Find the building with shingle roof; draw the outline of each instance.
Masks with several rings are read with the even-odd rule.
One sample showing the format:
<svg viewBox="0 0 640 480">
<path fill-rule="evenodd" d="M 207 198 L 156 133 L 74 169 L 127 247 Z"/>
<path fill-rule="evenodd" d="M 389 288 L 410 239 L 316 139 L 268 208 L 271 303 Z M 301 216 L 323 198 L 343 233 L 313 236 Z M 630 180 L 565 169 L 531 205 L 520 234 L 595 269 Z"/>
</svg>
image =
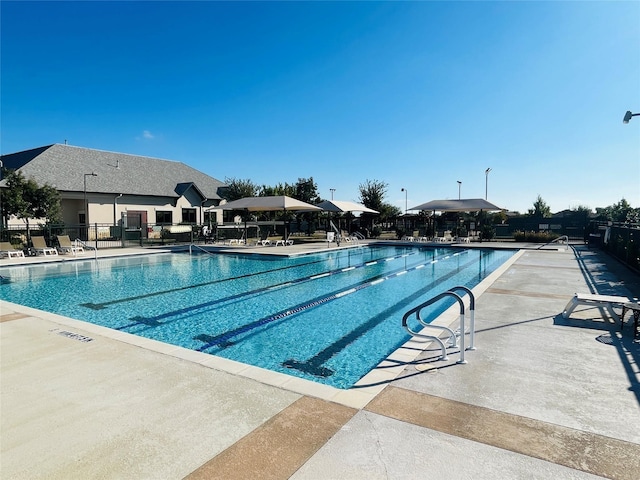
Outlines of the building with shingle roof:
<svg viewBox="0 0 640 480">
<path fill-rule="evenodd" d="M 129 217 L 137 217 L 140 223 L 187 223 L 200 224 L 205 222 L 205 209 L 219 204 L 224 183 L 181 162 L 91 149 L 59 144 L 54 144 L 29 150 L 0 156 L 4 169 L 20 171 L 26 179 L 33 179 L 38 185 L 50 185 L 60 192 L 64 224 L 75 224 L 98 223 L 115 225 Z"/>
</svg>

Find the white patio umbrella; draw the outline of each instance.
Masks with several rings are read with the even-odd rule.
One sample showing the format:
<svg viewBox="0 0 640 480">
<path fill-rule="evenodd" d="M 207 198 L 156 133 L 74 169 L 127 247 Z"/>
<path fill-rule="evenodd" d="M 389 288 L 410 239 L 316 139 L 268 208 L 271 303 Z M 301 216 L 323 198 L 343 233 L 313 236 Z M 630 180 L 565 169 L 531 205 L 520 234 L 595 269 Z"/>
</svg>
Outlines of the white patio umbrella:
<svg viewBox="0 0 640 480">
<path fill-rule="evenodd" d="M 323 209 L 313 205 L 287 196 L 283 195 L 279 196 L 247 197 L 228 202 L 215 208 L 226 210 L 243 210 L 247 212 L 270 211 L 319 211 Z M 245 239 L 246 237 L 246 216 L 245 218 Z M 285 239 L 287 233 L 285 224 Z"/>
<path fill-rule="evenodd" d="M 483 199 L 463 199 L 461 200 L 434 200 L 411 208 L 408 210 L 423 210 L 430 211 L 453 212 L 491 211 L 499 211 L 503 209 Z"/>
<path fill-rule="evenodd" d="M 379 212 L 369 208 L 362 204 L 348 201 L 330 200 L 326 200 L 316 205 L 319 207 L 328 212 L 345 213 L 358 212 L 367 213 L 378 214 Z"/>
<path fill-rule="evenodd" d="M 323 210 L 331 212 L 338 212 L 342 213 L 349 212 L 358 212 L 378 214 L 379 212 L 369 208 L 361 204 L 353 202 L 347 201 L 330 200 L 326 200 L 316 205 L 316 206 L 321 208 Z"/>
<path fill-rule="evenodd" d="M 411 208 L 410 210 L 432 211 L 435 213 L 436 211 L 445 212 L 471 212 L 494 211 L 504 210 L 484 199 L 461 199 L 459 200 L 434 200 Z"/>
</svg>

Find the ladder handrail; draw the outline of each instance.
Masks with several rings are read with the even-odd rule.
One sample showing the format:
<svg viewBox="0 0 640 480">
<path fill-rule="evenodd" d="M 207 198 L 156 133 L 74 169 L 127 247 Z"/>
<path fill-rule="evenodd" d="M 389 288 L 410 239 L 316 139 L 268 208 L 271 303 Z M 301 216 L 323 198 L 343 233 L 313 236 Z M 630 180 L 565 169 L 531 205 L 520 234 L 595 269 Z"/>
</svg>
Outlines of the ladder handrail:
<svg viewBox="0 0 640 480">
<path fill-rule="evenodd" d="M 463 300 L 461 295 L 454 292 L 460 290 L 469 295 L 470 302 L 469 306 L 470 318 L 470 341 L 469 350 L 475 350 L 475 296 L 470 288 L 464 286 L 455 286 L 435 296 L 423 303 L 413 308 L 405 313 L 402 320 L 402 325 L 405 330 L 413 336 L 436 341 L 439 345 L 442 351 L 442 361 L 447 359 L 445 344 L 437 336 L 421 334 L 412 330 L 407 323 L 407 319 L 414 314 L 419 323 L 424 327 L 436 328 L 447 332 L 452 340 L 452 347 L 456 347 L 456 333 L 448 327 L 429 324 L 422 319 L 421 313 L 422 309 L 446 297 L 453 297 L 458 303 L 460 307 L 460 360 L 456 363 L 467 363 L 464 358 L 466 333 L 465 326 L 465 309 Z"/>
<path fill-rule="evenodd" d="M 565 250 L 568 250 L 569 246 L 569 240 L 567 235 L 563 235 L 545 244 L 538 247 L 537 250 L 541 249 L 544 247 L 563 240 L 565 241 Z"/>
<path fill-rule="evenodd" d="M 407 321 L 408 318 L 415 313 L 417 318 L 418 318 L 420 310 L 446 297 L 452 297 L 458 302 L 460 309 L 461 338 L 460 347 L 460 358 L 457 363 L 466 363 L 464 358 L 465 346 L 465 342 L 464 333 L 465 329 L 464 322 L 464 303 L 459 295 L 451 291 L 445 291 L 435 296 L 423 303 L 411 309 L 404 314 L 402 320 L 402 325 L 405 330 L 413 336 L 436 341 L 440 346 L 442 353 L 441 360 L 447 360 L 446 348 L 443 342 L 436 336 L 422 334 L 415 332 L 408 326 Z M 431 327 L 437 327 L 439 326 L 427 325 Z"/>
<path fill-rule="evenodd" d="M 448 290 L 450 291 L 461 290 L 468 294 L 470 299 L 469 311 L 470 313 L 470 323 L 469 327 L 470 331 L 470 339 L 469 350 L 476 350 L 475 343 L 475 296 L 472 291 L 468 287 L 462 286 L 455 286 Z M 464 331 L 462 331 L 460 335 L 464 335 Z"/>
<path fill-rule="evenodd" d="M 92 249 L 94 250 L 94 258 L 97 262 L 97 246 L 93 246 L 78 238 L 75 239 L 76 245 L 79 243 L 83 248 Z"/>
<path fill-rule="evenodd" d="M 215 253 L 209 251 L 203 248 L 198 245 L 192 243 L 190 244 L 189 245 L 189 254 L 192 255 L 192 247 L 194 247 L 210 255 L 215 255 Z"/>
</svg>

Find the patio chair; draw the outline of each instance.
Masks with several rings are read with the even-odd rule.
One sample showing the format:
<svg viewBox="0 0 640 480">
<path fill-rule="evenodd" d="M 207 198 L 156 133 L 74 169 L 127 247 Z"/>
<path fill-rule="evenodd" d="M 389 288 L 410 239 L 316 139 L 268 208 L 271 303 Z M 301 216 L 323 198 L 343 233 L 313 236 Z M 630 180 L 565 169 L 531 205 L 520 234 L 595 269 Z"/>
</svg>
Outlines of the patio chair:
<svg viewBox="0 0 640 480">
<path fill-rule="evenodd" d="M 268 237 L 269 237 L 270 231 L 267 231 L 265 234 L 261 234 L 259 239 L 256 241 L 256 245 L 266 246 L 267 245 L 271 245 L 271 242 Z"/>
<path fill-rule="evenodd" d="M 623 305 L 631 301 L 628 297 L 620 296 L 612 296 L 592 294 L 584 294 L 576 293 L 572 299 L 567 304 L 562 314 L 564 318 L 569 318 L 576 307 L 580 305 L 603 308 L 607 311 L 613 320 L 620 320 L 620 316 L 613 309 L 613 307 L 623 307 Z"/>
<path fill-rule="evenodd" d="M 451 231 L 445 231 L 442 236 L 438 236 L 433 240 L 440 243 L 448 243 L 453 241 L 454 240 L 452 236 L 451 235 Z"/>
<path fill-rule="evenodd" d="M 57 256 L 58 252 L 55 248 L 49 247 L 46 243 L 44 237 L 40 236 L 32 236 L 31 239 L 36 254 L 41 254 L 45 256 Z"/>
<path fill-rule="evenodd" d="M 235 238 L 227 239 L 224 243 L 228 245 L 241 245 L 245 244 L 244 231 L 239 238 Z"/>
<path fill-rule="evenodd" d="M 294 245 L 294 242 L 288 235 L 287 238 L 284 238 L 284 237 L 281 239 L 276 241 L 275 246 L 281 245 L 284 246 Z"/>
<path fill-rule="evenodd" d="M 75 244 L 71 242 L 69 235 L 58 235 L 58 241 L 59 245 L 58 249 L 59 253 L 64 254 L 70 253 L 74 255 L 80 254 L 84 254 L 84 248 L 75 242 Z"/>
<path fill-rule="evenodd" d="M 0 257 L 17 258 L 24 258 L 24 254 L 22 250 L 16 249 L 13 246 L 10 242 L 0 242 Z"/>
</svg>

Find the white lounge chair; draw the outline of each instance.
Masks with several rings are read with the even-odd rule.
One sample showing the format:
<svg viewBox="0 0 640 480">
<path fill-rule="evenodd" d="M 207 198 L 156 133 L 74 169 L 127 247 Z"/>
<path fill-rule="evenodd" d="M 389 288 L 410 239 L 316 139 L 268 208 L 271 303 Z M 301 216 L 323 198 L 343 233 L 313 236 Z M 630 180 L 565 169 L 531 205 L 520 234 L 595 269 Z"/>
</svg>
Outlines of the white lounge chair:
<svg viewBox="0 0 640 480">
<path fill-rule="evenodd" d="M 270 232 L 268 231 L 267 230 L 266 234 L 260 236 L 260 239 L 256 241 L 256 245 L 266 246 L 267 245 L 271 245 L 271 242 L 268 237 L 269 237 Z"/>
<path fill-rule="evenodd" d="M 275 246 L 281 245 L 283 246 L 287 246 L 295 244 L 293 243 L 295 242 L 288 237 L 286 239 L 284 238 L 276 241 Z"/>
<path fill-rule="evenodd" d="M 41 254 L 45 256 L 58 256 L 58 251 L 54 248 L 49 247 L 46 243 L 44 237 L 40 236 L 32 236 L 31 239 L 36 254 Z"/>
<path fill-rule="evenodd" d="M 563 318 L 569 318 L 576 307 L 580 305 L 595 307 L 605 308 L 613 320 L 620 320 L 620 315 L 613 310 L 613 307 L 621 307 L 626 303 L 631 301 L 628 297 L 620 296 L 612 296 L 592 294 L 584 294 L 576 293 L 572 299 L 567 304 L 563 312 Z"/>
<path fill-rule="evenodd" d="M 22 250 L 16 249 L 13 246 L 10 242 L 0 242 L 0 257 L 17 258 L 24 258 L 24 254 Z"/>
<path fill-rule="evenodd" d="M 58 249 L 59 253 L 63 254 L 70 253 L 74 255 L 80 254 L 84 254 L 84 248 L 76 243 L 76 244 L 72 243 L 68 235 L 58 235 L 58 241 L 59 245 L 60 245 Z"/>
</svg>

